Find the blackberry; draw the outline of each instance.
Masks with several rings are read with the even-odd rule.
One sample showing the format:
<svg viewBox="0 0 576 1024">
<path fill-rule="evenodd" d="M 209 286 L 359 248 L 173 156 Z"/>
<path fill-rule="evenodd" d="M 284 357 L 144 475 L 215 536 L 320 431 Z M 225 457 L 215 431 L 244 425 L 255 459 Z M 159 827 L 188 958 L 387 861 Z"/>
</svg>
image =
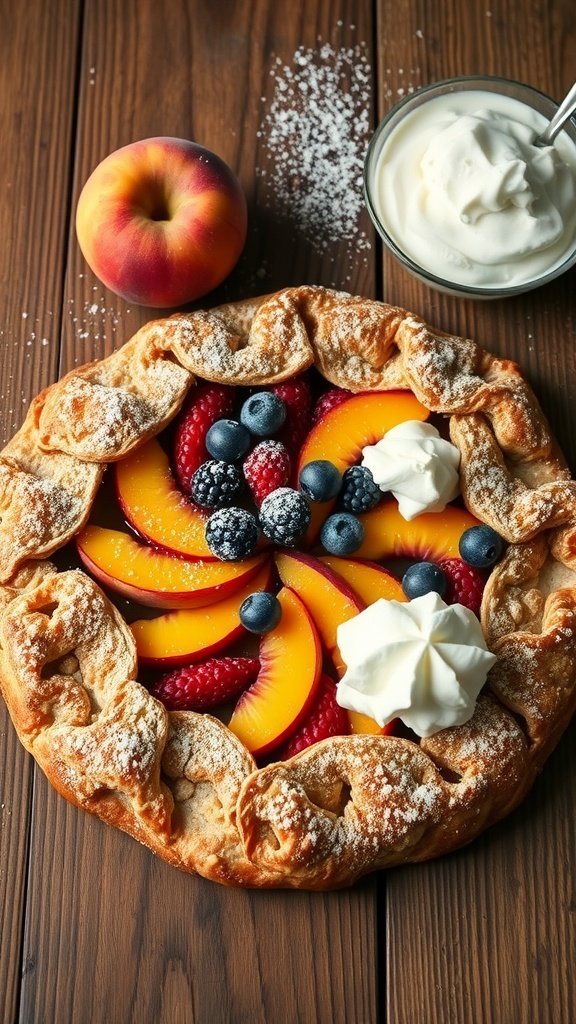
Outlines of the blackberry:
<svg viewBox="0 0 576 1024">
<path fill-rule="evenodd" d="M 205 526 L 205 538 L 210 549 L 217 558 L 224 561 L 238 561 L 249 556 L 255 549 L 258 539 L 258 528 L 255 516 L 243 509 L 236 506 L 215 511 L 208 519 Z"/>
<path fill-rule="evenodd" d="M 366 512 L 375 507 L 383 494 L 374 480 L 371 472 L 367 467 L 359 466 L 352 466 L 345 470 L 342 480 L 342 488 L 340 494 L 340 504 L 345 511 L 355 514 Z"/>
<path fill-rule="evenodd" d="M 265 535 L 273 541 L 283 546 L 292 547 L 306 531 L 311 519 L 311 511 L 308 502 L 304 496 L 294 489 L 287 487 L 280 487 L 273 491 L 263 500 L 260 510 L 260 524 Z"/>
<path fill-rule="evenodd" d="M 239 468 L 233 464 L 216 460 L 210 460 L 203 463 L 193 474 L 191 482 L 191 496 L 194 502 L 204 508 L 220 508 L 234 504 L 243 489 L 243 479 Z"/>
</svg>

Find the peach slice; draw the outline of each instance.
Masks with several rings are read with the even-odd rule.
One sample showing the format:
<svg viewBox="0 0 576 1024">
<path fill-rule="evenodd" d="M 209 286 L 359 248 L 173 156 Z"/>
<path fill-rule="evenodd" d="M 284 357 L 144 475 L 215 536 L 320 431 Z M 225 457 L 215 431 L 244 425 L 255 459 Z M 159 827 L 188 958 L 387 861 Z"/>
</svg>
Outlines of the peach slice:
<svg viewBox="0 0 576 1024">
<path fill-rule="evenodd" d="M 283 583 L 293 588 L 303 600 L 313 619 L 322 641 L 330 656 L 339 677 L 343 675 L 346 669 L 341 657 L 336 638 L 338 625 L 364 609 L 365 603 L 355 592 L 346 580 L 323 561 L 299 552 L 282 552 L 275 556 L 277 569 Z M 384 734 L 392 730 L 389 726 L 382 728 L 371 717 L 352 711 L 347 711 L 351 733 Z"/>
<path fill-rule="evenodd" d="M 336 639 L 336 633 L 338 625 L 354 616 L 364 608 L 364 604 L 349 585 L 318 559 L 310 555 L 292 551 L 288 552 L 283 551 L 275 555 L 277 570 L 284 585 L 292 588 L 301 598 L 313 619 L 322 641 L 339 675 L 343 675 L 346 668 L 341 658 Z"/>
<path fill-rule="evenodd" d="M 360 461 L 362 450 L 365 446 L 377 443 L 389 429 L 407 420 L 426 420 L 430 412 L 409 392 L 392 391 L 388 392 L 372 392 L 356 395 L 330 410 L 311 430 L 301 450 L 298 465 L 298 473 L 308 462 L 320 459 L 331 461 L 341 473 L 350 466 Z M 312 504 L 313 514 L 307 537 L 310 542 L 315 541 L 321 525 L 333 506 L 334 502 Z"/>
<path fill-rule="evenodd" d="M 101 583 L 115 591 L 146 606 L 172 609 L 200 607 L 213 604 L 241 588 L 257 574 L 263 563 L 264 555 L 240 562 L 200 561 L 187 561 L 143 545 L 126 533 L 88 524 L 76 539 L 79 555 L 86 567 Z"/>
<path fill-rule="evenodd" d="M 323 556 L 318 559 L 351 586 L 357 596 L 367 605 L 372 603 L 381 598 L 406 602 L 406 599 L 401 584 L 388 570 L 373 562 L 350 559 L 333 556 Z"/>
<path fill-rule="evenodd" d="M 130 624 L 136 643 L 138 656 L 141 663 L 157 667 L 179 666 L 203 659 L 224 647 L 245 632 L 239 620 L 239 610 L 242 603 L 252 592 L 269 589 L 271 578 L 271 565 L 267 562 L 256 577 L 252 578 L 243 588 L 213 606 L 189 610 L 174 611 L 151 619 L 141 619 Z"/>
<path fill-rule="evenodd" d="M 156 439 L 152 439 L 130 456 L 115 465 L 115 476 L 118 498 L 125 517 L 136 532 L 146 540 L 166 551 L 190 558 L 214 559 L 204 537 L 205 517 L 180 491 L 172 475 L 169 459 Z"/>
<path fill-rule="evenodd" d="M 261 666 L 257 680 L 239 699 L 228 727 L 254 755 L 262 755 L 279 744 L 298 727 L 312 703 L 320 677 L 322 664 L 322 650 L 315 626 L 302 600 L 291 589 L 283 587 L 277 595 L 283 611 L 279 625 L 262 637 L 259 654 Z"/>
<path fill-rule="evenodd" d="M 457 506 L 449 505 L 440 513 L 424 513 L 408 523 L 400 514 L 397 503 L 393 498 L 381 503 L 374 509 L 360 516 L 365 531 L 362 545 L 355 553 L 355 557 L 376 560 L 397 557 L 403 557 L 434 561 L 444 558 L 459 557 L 458 546 L 462 533 L 471 526 L 478 525 L 478 520 L 466 510 Z"/>
</svg>

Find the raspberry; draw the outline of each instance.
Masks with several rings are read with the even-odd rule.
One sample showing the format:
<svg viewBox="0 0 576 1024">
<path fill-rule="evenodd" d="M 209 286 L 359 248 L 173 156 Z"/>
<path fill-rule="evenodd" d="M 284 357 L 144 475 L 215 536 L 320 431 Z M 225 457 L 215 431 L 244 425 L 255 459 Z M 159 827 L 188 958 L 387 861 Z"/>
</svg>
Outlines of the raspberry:
<svg viewBox="0 0 576 1024">
<path fill-rule="evenodd" d="M 153 696 L 164 704 L 168 710 L 201 710 L 225 703 L 237 695 L 256 679 L 259 669 L 259 662 L 257 658 L 241 657 L 220 657 L 211 659 L 174 671 L 159 678 L 150 689 Z"/>
<path fill-rule="evenodd" d="M 308 434 L 311 422 L 311 409 L 312 403 L 309 383 L 305 377 L 301 376 L 271 386 L 271 390 L 282 399 L 286 407 L 286 420 L 283 426 L 277 434 L 277 439 L 283 443 L 289 451 L 296 455 Z"/>
<path fill-rule="evenodd" d="M 307 499 L 294 489 L 287 487 L 282 487 L 275 490 L 265 498 L 260 509 L 260 524 L 265 535 L 274 542 L 287 547 L 293 547 L 308 528 L 311 518 L 311 511 Z"/>
<path fill-rule="evenodd" d="M 437 563 L 446 575 L 447 583 L 444 599 L 448 604 L 460 603 L 471 610 L 477 615 L 479 614 L 482 596 L 486 580 L 485 574 L 478 569 L 468 565 L 463 560 L 456 558 L 450 559 L 446 558 Z"/>
<path fill-rule="evenodd" d="M 303 723 L 277 754 L 279 759 L 288 759 L 307 747 L 325 738 L 338 735 L 346 735 L 350 731 L 347 712 L 336 703 L 336 685 L 328 676 L 323 675 L 320 680 L 319 686 L 314 703 L 307 717 Z"/>
<path fill-rule="evenodd" d="M 312 426 L 317 423 L 333 408 L 335 408 L 352 396 L 349 391 L 335 387 L 325 392 L 317 401 L 312 414 Z"/>
<path fill-rule="evenodd" d="M 242 493 L 243 487 L 243 480 L 238 467 L 230 463 L 214 460 L 209 460 L 201 465 L 194 473 L 191 482 L 191 496 L 194 502 L 204 508 L 221 508 L 234 503 Z"/>
<path fill-rule="evenodd" d="M 205 439 L 208 430 L 214 422 L 232 413 L 234 390 L 230 387 L 211 383 L 207 383 L 192 388 L 185 405 L 179 416 L 173 450 L 174 468 L 179 485 L 185 494 L 189 495 L 192 475 L 207 458 Z"/>
<path fill-rule="evenodd" d="M 253 496 L 255 503 L 259 507 L 264 499 L 273 491 L 288 484 L 291 470 L 290 457 L 286 448 L 281 442 L 274 440 L 265 440 L 256 445 L 246 458 L 243 464 L 244 475 Z"/>
</svg>

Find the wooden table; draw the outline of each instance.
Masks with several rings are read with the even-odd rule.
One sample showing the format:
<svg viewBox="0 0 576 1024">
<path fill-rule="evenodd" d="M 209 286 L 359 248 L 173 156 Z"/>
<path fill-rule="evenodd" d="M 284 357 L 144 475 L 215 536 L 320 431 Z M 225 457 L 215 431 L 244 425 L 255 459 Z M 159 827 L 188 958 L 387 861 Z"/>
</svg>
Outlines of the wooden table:
<svg viewBox="0 0 576 1024">
<path fill-rule="evenodd" d="M 381 116 L 402 93 L 443 77 L 481 72 L 522 79 L 560 99 L 575 75 L 576 27 L 572 0 L 449 0 L 436 4 L 415 0 L 341 0 L 211 0 L 7 0 L 1 5 L 0 68 L 0 225 L 1 436 L 6 440 L 20 424 L 32 395 L 75 365 L 102 356 L 127 339 L 153 313 L 128 306 L 99 285 L 81 258 L 74 231 L 74 211 L 80 188 L 95 164 L 112 150 L 137 138 L 163 134 L 195 138 L 236 167 L 248 196 L 251 227 L 244 257 L 228 282 L 210 302 L 302 282 L 324 283 L 389 300 L 523 363 L 572 465 L 576 464 L 574 274 L 516 300 L 487 304 L 459 301 L 427 290 L 381 253 L 364 214 L 356 229 L 373 244 L 370 250 L 334 242 L 324 250 L 277 211 L 262 169 L 268 159 L 261 129 L 282 67 L 292 67 L 297 48 L 358 48 L 372 68 L 371 119 Z M 469 848 L 434 863 L 396 870 L 334 895 L 230 891 L 172 870 L 126 836 L 73 809 L 56 796 L 20 746 L 3 707 L 0 711 L 0 1017 L 32 1024 L 291 1022 L 430 1024 L 574 1024 L 576 1014 L 575 730 L 569 730 L 522 808 Z"/>
</svg>

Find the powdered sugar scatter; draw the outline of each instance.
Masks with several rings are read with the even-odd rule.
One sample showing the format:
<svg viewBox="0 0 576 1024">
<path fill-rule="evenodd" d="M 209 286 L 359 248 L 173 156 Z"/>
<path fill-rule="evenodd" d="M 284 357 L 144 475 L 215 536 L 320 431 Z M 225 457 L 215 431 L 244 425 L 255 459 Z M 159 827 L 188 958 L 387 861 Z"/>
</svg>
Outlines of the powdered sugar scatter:
<svg viewBox="0 0 576 1024">
<path fill-rule="evenodd" d="M 325 43 L 317 49 L 298 48 L 291 64 L 282 66 L 278 57 L 270 72 L 275 80 L 273 99 L 263 120 L 258 134 L 263 144 L 266 160 L 256 171 L 264 181 L 268 205 L 287 215 L 317 252 L 324 253 L 332 243 L 343 240 L 353 245 L 355 251 L 370 249 L 368 236 L 358 225 L 363 206 L 362 178 L 364 157 L 370 130 L 371 69 L 365 54 L 365 43 L 336 49 Z"/>
</svg>

